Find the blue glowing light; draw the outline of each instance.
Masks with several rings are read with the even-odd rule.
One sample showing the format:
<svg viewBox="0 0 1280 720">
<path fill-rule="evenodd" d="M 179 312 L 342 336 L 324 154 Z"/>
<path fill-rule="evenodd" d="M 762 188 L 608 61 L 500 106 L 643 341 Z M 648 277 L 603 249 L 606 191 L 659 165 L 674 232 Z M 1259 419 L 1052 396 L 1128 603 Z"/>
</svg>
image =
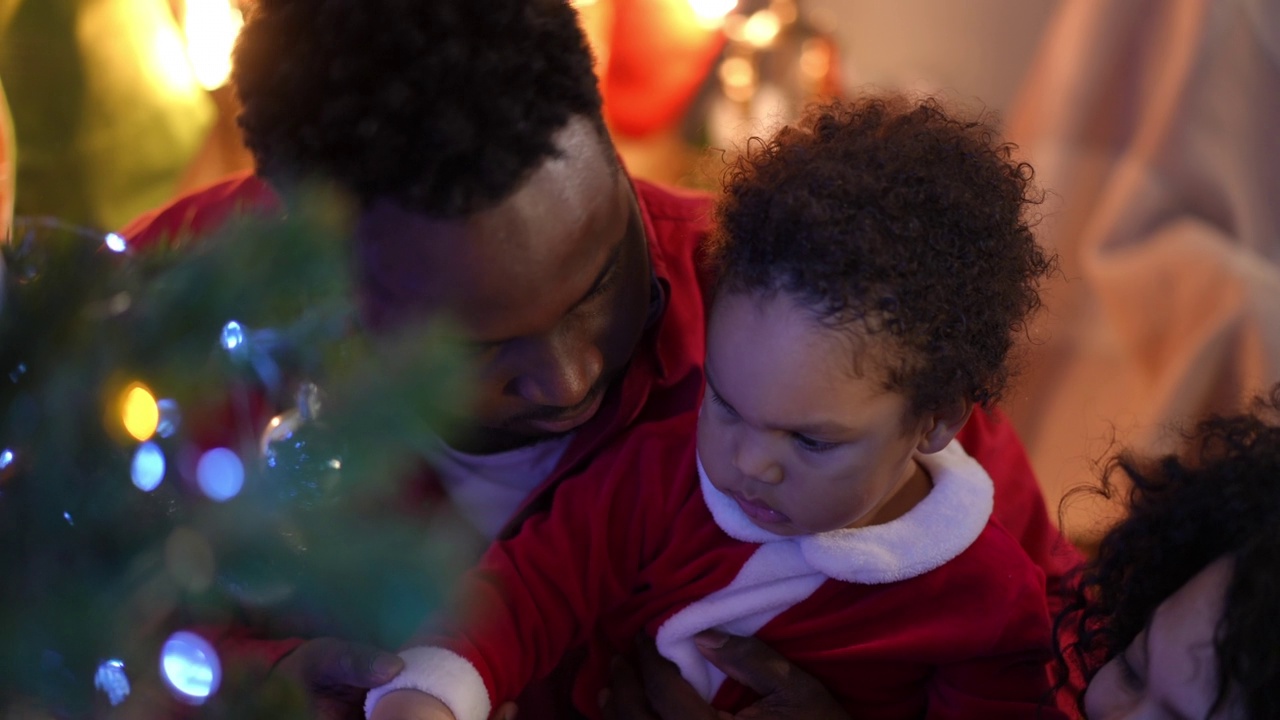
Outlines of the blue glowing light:
<svg viewBox="0 0 1280 720">
<path fill-rule="evenodd" d="M 229 351 L 234 350 L 242 345 L 245 340 L 245 332 L 243 327 L 238 322 L 231 320 L 223 327 L 220 341 L 223 348 Z"/>
<path fill-rule="evenodd" d="M 188 631 L 178 631 L 169 637 L 162 648 L 160 665 L 162 676 L 179 699 L 193 705 L 201 704 L 218 689 L 221 678 L 221 669 L 218 657 L 213 647 L 201 637 Z"/>
<path fill-rule="evenodd" d="M 162 437 L 171 437 L 177 430 L 181 422 L 181 413 L 176 401 L 169 399 L 162 399 L 157 402 L 157 406 L 159 410 L 159 419 L 156 430 L 156 433 Z"/>
<path fill-rule="evenodd" d="M 10 449 L 6 448 L 0 452 L 0 471 L 6 468 L 14 461 L 14 452 Z"/>
<path fill-rule="evenodd" d="M 139 446 L 134 455 L 131 468 L 131 475 L 133 484 L 144 492 L 150 492 L 160 485 L 165 473 L 166 463 L 164 454 L 160 447 L 153 442 L 146 442 Z"/>
<path fill-rule="evenodd" d="M 94 679 L 95 688 L 106 693 L 109 701 L 113 707 L 125 700 L 130 692 L 130 685 L 125 671 L 123 662 L 117 659 L 111 659 L 105 661 L 98 666 Z"/>
<path fill-rule="evenodd" d="M 118 253 L 124 252 L 128 246 L 125 238 L 115 233 L 108 233 L 105 237 L 105 245 L 112 251 Z"/>
<path fill-rule="evenodd" d="M 65 511 L 64 510 L 63 517 L 69 525 L 74 526 L 74 522 L 69 512 Z"/>
<path fill-rule="evenodd" d="M 237 454 L 226 448 L 215 448 L 204 453 L 198 462 L 196 474 L 199 487 L 211 499 L 218 502 L 224 502 L 236 496 L 241 490 L 244 480 L 244 467 Z"/>
</svg>

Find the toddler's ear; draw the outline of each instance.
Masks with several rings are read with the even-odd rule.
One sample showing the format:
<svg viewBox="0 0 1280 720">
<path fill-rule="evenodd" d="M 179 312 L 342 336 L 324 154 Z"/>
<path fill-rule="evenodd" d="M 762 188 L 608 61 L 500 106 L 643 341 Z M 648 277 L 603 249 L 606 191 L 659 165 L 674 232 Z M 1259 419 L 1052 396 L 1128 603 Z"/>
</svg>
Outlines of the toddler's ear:
<svg viewBox="0 0 1280 720">
<path fill-rule="evenodd" d="M 974 407 L 973 403 L 967 399 L 955 402 L 927 414 L 924 420 L 924 432 L 917 447 L 918 451 L 925 454 L 938 452 L 947 446 L 969 419 Z"/>
</svg>

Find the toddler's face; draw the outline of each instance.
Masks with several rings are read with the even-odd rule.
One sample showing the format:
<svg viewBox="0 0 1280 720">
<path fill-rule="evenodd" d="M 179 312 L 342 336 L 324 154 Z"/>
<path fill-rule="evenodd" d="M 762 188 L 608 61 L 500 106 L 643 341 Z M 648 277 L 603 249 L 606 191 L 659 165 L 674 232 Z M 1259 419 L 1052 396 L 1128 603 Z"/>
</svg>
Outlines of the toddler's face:
<svg viewBox="0 0 1280 720">
<path fill-rule="evenodd" d="M 698 452 L 711 483 L 734 500 L 756 525 L 779 535 L 797 535 L 879 523 L 901 514 L 904 497 L 927 493 L 930 481 L 912 457 L 924 441 L 928 421 L 905 423 L 910 406 L 906 396 L 886 390 L 873 352 L 878 340 L 851 337 L 848 331 L 823 327 L 787 294 L 765 297 L 744 293 L 727 293 L 716 299 L 709 322 L 706 369 L 708 382 L 698 426 Z"/>
<path fill-rule="evenodd" d="M 1119 720 L 1125 718 L 1140 718 L 1180 720 L 1187 718 L 1209 718 L 1216 720 L 1246 717 L 1240 703 L 1230 698 L 1215 714 L 1209 715 L 1218 687 L 1213 639 L 1216 625 L 1223 613 L 1225 591 L 1232 573 L 1229 558 L 1222 558 L 1207 566 L 1157 608 L 1148 625 L 1123 652 L 1100 669 L 1089 684 L 1085 697 L 1086 714 L 1090 720 Z"/>
</svg>

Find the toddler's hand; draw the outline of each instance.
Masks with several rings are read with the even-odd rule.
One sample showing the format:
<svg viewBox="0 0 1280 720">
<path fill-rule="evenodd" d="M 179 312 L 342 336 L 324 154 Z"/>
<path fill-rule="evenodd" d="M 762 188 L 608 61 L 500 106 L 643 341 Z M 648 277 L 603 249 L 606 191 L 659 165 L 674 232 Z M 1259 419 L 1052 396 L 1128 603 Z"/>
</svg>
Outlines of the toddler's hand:
<svg viewBox="0 0 1280 720">
<path fill-rule="evenodd" d="M 372 713 L 369 720 L 457 720 L 447 706 L 434 696 L 417 690 L 404 689 L 390 692 L 379 700 Z"/>
</svg>

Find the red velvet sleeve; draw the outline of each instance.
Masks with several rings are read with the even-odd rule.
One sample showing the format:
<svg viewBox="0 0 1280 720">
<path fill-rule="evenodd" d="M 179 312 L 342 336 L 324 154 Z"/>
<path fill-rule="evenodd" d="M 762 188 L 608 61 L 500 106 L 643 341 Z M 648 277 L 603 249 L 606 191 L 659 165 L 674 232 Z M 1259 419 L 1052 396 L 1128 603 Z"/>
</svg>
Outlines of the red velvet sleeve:
<svg viewBox="0 0 1280 720">
<path fill-rule="evenodd" d="M 1045 572 L 1051 618 L 1062 608 L 1065 576 L 1083 561 L 1083 556 L 1060 532 L 1050 518 L 1042 492 L 1023 446 L 1013 426 L 998 409 L 976 408 L 970 420 L 957 436 L 964 449 L 982 465 L 992 478 L 995 490 L 994 517 L 1019 543 L 1032 559 Z"/>
</svg>

